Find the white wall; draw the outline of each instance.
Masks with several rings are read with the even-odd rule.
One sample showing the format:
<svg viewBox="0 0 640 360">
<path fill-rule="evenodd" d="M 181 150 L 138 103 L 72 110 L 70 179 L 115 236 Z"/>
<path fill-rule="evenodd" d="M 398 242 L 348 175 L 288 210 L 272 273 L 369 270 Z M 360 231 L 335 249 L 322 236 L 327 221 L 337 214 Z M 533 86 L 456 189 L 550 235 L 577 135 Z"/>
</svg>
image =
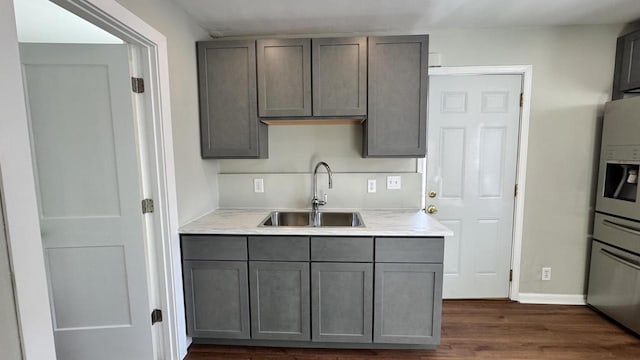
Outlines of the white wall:
<svg viewBox="0 0 640 360">
<path fill-rule="evenodd" d="M 193 22 L 180 7 L 170 0 L 118 0 L 119 3 L 166 36 L 169 54 L 170 84 L 174 150 L 177 190 L 179 221 L 183 224 L 218 207 L 217 162 L 213 160 L 202 160 L 200 156 L 196 54 L 195 41 L 208 39 L 208 34 Z"/>
<path fill-rule="evenodd" d="M 610 100 L 614 63 L 616 39 L 623 25 L 608 26 L 581 26 L 542 28 L 453 30 L 431 32 L 431 51 L 442 54 L 443 65 L 453 66 L 466 65 L 533 64 L 533 87 L 527 177 L 527 184 L 520 292 L 528 293 L 584 294 L 588 259 L 589 241 L 593 212 L 602 110 L 605 101 Z M 542 282 L 540 274 L 542 266 L 552 267 L 552 280 Z"/>
</svg>

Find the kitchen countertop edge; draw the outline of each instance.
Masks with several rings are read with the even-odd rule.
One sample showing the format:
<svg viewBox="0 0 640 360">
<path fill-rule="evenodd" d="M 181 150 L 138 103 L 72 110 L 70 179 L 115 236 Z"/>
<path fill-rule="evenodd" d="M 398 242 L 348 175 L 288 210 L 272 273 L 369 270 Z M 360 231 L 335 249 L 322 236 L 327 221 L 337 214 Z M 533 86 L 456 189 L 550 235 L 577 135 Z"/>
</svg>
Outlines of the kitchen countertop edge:
<svg viewBox="0 0 640 360">
<path fill-rule="evenodd" d="M 180 234 L 192 235 L 203 234 L 232 235 L 280 235 L 355 236 L 400 236 L 423 237 L 437 237 L 450 236 L 454 233 L 431 216 L 418 209 L 386 209 L 382 210 L 356 209 L 323 209 L 323 211 L 336 211 L 341 212 L 356 211 L 361 214 L 365 227 L 262 227 L 257 225 L 268 216 L 272 210 L 262 209 L 217 209 L 202 216 L 184 225 L 179 228 Z M 310 211 L 307 209 L 274 209 L 278 211 Z"/>
</svg>

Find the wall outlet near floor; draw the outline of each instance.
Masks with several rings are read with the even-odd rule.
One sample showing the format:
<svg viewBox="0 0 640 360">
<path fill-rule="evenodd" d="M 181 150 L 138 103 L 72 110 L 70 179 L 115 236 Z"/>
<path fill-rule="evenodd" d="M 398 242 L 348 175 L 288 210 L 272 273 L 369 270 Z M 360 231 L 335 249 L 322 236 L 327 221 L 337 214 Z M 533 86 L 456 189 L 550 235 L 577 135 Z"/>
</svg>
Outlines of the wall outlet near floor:
<svg viewBox="0 0 640 360">
<path fill-rule="evenodd" d="M 370 193 L 375 193 L 376 191 L 377 182 L 376 179 L 368 179 L 367 182 L 367 192 Z"/>
<path fill-rule="evenodd" d="M 388 190 L 401 189 L 401 176 L 387 176 L 387 188 Z"/>
<path fill-rule="evenodd" d="M 254 188 L 254 192 L 257 193 L 264 193 L 264 180 L 261 178 L 255 178 L 257 179 L 253 179 Z"/>
<path fill-rule="evenodd" d="M 551 280 L 551 267 L 543 267 L 541 273 L 541 278 L 543 281 L 547 281 Z"/>
</svg>

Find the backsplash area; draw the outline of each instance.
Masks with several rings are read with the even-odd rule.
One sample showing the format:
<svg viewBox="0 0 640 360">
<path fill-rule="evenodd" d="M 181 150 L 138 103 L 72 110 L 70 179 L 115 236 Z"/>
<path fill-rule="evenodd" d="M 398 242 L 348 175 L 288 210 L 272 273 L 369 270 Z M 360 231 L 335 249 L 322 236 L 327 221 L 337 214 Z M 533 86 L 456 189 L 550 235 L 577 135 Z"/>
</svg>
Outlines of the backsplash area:
<svg viewBox="0 0 640 360">
<path fill-rule="evenodd" d="M 328 195 L 326 208 L 364 208 L 368 209 L 389 208 L 420 208 L 421 203 L 422 173 L 333 173 L 333 189 L 327 189 L 327 176 L 324 172 L 318 174 L 318 194 L 321 199 L 323 193 Z M 295 174 L 219 174 L 219 208 L 267 208 L 271 209 L 296 208 L 309 208 L 312 195 L 313 175 L 309 173 Z M 401 176 L 402 188 L 397 190 L 386 190 L 386 175 Z M 253 188 L 253 179 L 264 179 L 264 193 L 254 193 Z M 367 193 L 367 179 L 377 179 L 377 191 L 373 193 Z"/>
<path fill-rule="evenodd" d="M 362 158 L 362 125 L 281 125 L 269 127 L 269 159 L 257 159 L 219 160 L 219 208 L 308 208 L 312 197 L 313 175 L 313 168 L 318 161 L 326 161 L 333 170 L 333 189 L 327 189 L 327 176 L 324 168 L 319 169 L 318 182 L 318 195 L 326 193 L 328 197 L 326 208 L 421 208 L 422 174 L 416 171 L 417 159 L 405 158 Z M 388 175 L 401 177 L 401 189 L 387 190 L 386 183 Z M 253 179 L 264 179 L 264 193 L 255 193 L 253 183 Z M 375 193 L 366 192 L 368 179 L 375 179 L 377 184 Z"/>
</svg>

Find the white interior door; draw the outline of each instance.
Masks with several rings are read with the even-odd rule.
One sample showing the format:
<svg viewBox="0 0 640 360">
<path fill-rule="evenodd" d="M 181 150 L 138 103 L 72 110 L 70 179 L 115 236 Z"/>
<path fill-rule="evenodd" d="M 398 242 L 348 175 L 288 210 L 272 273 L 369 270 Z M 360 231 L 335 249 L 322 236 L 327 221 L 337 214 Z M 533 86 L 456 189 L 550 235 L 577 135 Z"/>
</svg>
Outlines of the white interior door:
<svg viewBox="0 0 640 360">
<path fill-rule="evenodd" d="M 132 103 L 127 45 L 93 45 L 21 44 L 21 51 L 26 97 L 28 101 L 42 234 L 48 278 L 57 355 L 59 360 L 153 359 L 153 351 L 141 204 L 141 190 Z"/>
<path fill-rule="evenodd" d="M 427 208 L 431 205 L 437 209 L 436 218 L 455 232 L 453 236 L 446 239 L 445 248 L 443 294 L 445 298 L 507 298 L 509 291 L 509 279 L 512 239 L 515 185 L 520 111 L 521 75 L 499 75 L 449 76 L 430 76 L 426 200 Z"/>
</svg>

